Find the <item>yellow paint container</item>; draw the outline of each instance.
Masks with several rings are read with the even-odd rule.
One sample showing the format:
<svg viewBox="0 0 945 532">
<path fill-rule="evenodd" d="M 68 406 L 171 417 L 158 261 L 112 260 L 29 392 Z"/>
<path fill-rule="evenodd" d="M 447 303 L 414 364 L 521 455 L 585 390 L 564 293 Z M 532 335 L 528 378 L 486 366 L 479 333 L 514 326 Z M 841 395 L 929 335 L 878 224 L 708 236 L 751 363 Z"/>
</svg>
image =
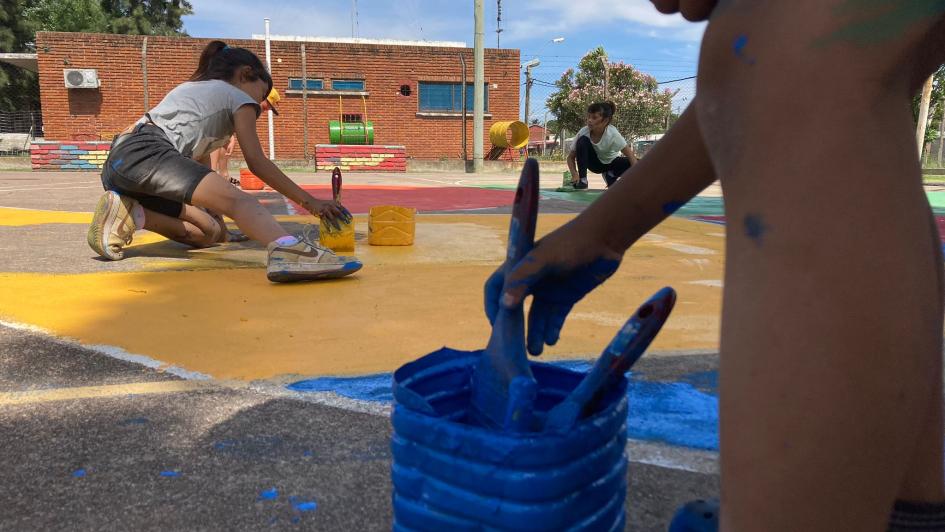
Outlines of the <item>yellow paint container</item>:
<svg viewBox="0 0 945 532">
<path fill-rule="evenodd" d="M 355 252 L 355 233 L 353 224 L 339 221 L 341 227 L 340 231 L 329 225 L 323 217 L 320 222 L 319 231 L 319 241 L 321 245 L 336 252 Z"/>
<path fill-rule="evenodd" d="M 407 207 L 391 206 L 373 206 L 369 212 L 369 224 L 368 241 L 370 245 L 381 246 L 408 246 L 413 244 L 415 232 L 416 209 Z"/>
</svg>

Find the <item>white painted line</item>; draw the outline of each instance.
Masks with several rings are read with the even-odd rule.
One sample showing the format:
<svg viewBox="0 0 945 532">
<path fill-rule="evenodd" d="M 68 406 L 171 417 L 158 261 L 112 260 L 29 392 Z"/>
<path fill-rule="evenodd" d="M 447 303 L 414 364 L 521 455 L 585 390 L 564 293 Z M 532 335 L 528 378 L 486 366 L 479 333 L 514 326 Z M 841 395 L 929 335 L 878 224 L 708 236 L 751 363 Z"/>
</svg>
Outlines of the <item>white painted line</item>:
<svg viewBox="0 0 945 532">
<path fill-rule="evenodd" d="M 662 246 L 684 254 L 695 255 L 716 255 L 715 251 L 710 249 L 671 242 L 666 242 L 659 244 Z"/>
<path fill-rule="evenodd" d="M 690 281 L 685 284 L 698 285 L 722 288 L 723 286 L 723 280 L 698 280 L 696 281 Z"/>
<path fill-rule="evenodd" d="M 718 452 L 678 447 L 638 440 L 628 440 L 627 450 L 630 461 L 667 468 L 712 475 L 719 474 L 718 460 Z"/>
</svg>

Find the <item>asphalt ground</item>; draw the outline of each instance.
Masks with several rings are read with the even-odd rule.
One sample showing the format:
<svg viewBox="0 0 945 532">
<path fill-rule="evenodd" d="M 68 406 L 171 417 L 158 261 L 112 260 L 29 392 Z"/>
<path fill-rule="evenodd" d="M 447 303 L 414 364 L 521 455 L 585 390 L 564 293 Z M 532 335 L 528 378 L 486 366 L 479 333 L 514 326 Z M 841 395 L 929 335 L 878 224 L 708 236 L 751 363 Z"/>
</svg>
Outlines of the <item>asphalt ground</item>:
<svg viewBox="0 0 945 532">
<path fill-rule="evenodd" d="M 263 528 L 321 530 L 383 530 L 391 528 L 389 403 L 360 400 L 336 391 L 301 393 L 286 388 L 290 381 L 336 374 L 334 370 L 315 372 L 299 361 L 297 371 L 252 372 L 233 359 L 234 373 L 246 369 L 243 379 L 203 370 L 202 360 L 214 353 L 194 353 L 169 362 L 146 349 L 128 349 L 116 341 L 99 344 L 69 330 L 46 326 L 40 318 L 23 320 L 16 313 L 0 316 L 0 467 L 0 530 L 253 530 Z M 0 279 L 40 276 L 54 289 L 67 291 L 73 278 L 181 269 L 194 276 L 206 270 L 223 277 L 258 273 L 258 249 L 249 246 L 203 256 L 139 233 L 131 260 L 111 263 L 92 259 L 84 240 L 87 219 L 101 190 L 95 174 L 0 172 L 0 208 L 15 209 L 18 222 L 0 223 Z M 687 500 L 718 495 L 717 453 L 653 439 L 632 437 L 629 446 L 628 530 L 664 530 L 675 508 Z M 717 372 L 717 356 L 710 341 L 706 348 L 663 350 L 638 363 L 639 381 L 675 385 L 696 375 Z M 391 184 L 415 187 L 469 186 L 468 175 L 395 176 L 351 174 L 345 184 Z M 5 308 L 33 306 L 46 297 L 55 302 L 39 309 L 49 315 L 67 311 L 57 303 L 62 294 L 41 291 L 21 292 L 14 282 L 0 298 Z M 542 195 L 541 214 L 564 215 L 581 211 L 593 197 L 576 200 L 550 193 Z M 155 312 L 150 308 L 130 304 L 94 326 L 120 338 L 135 313 Z M 517 176 L 490 176 L 475 185 L 510 189 Z M 289 207 L 271 193 L 260 194 L 274 214 L 290 215 Z M 498 206 L 455 215 L 508 214 L 508 206 Z M 86 308 L 68 311 L 95 315 L 102 302 L 89 296 Z M 189 332 L 171 327 L 160 332 L 170 341 Z M 304 176 L 301 181 L 319 182 L 325 176 Z M 584 312 L 592 318 L 608 321 L 607 315 Z M 590 349 L 583 350 L 583 359 L 597 355 Z M 700 326 L 695 318 L 681 329 Z M 482 286 L 478 276 L 468 283 Z"/>
</svg>

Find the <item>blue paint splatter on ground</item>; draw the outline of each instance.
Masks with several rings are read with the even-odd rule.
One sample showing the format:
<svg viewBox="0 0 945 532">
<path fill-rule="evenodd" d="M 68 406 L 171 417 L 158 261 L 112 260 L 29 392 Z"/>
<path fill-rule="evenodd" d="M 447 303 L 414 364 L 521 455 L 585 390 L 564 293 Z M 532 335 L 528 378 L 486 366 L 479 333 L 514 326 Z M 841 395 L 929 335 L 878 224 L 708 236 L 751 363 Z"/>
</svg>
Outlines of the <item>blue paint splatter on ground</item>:
<svg viewBox="0 0 945 532">
<path fill-rule="evenodd" d="M 81 478 L 85 477 L 87 473 L 85 469 L 76 469 L 72 474 L 73 477 L 77 478 Z"/>
<path fill-rule="evenodd" d="M 259 494 L 258 500 L 274 500 L 278 498 L 278 489 L 274 487 L 270 489 L 263 491 Z"/>
<path fill-rule="evenodd" d="M 688 374 L 681 377 L 679 382 L 648 381 L 643 379 L 641 372 L 631 372 L 628 390 L 629 406 L 628 435 L 632 438 L 667 443 L 673 445 L 718 451 L 718 371 L 709 371 Z M 376 374 L 364 377 L 326 377 L 300 381 L 289 385 L 290 389 L 297 391 L 330 391 L 354 400 L 392 403 L 391 374 Z M 560 361 L 553 364 L 576 371 L 587 372 L 592 365 L 586 361 Z"/>
<path fill-rule="evenodd" d="M 765 234 L 769 228 L 764 223 L 760 215 L 750 214 L 745 216 L 744 221 L 745 232 L 748 237 L 755 241 L 756 245 L 761 246 Z"/>
<path fill-rule="evenodd" d="M 119 422 L 119 426 L 140 425 L 145 424 L 149 422 L 149 419 L 144 417 L 139 417 L 137 418 L 130 418 Z"/>
<path fill-rule="evenodd" d="M 162 477 L 166 477 L 171 478 L 180 476 L 180 472 L 169 470 L 164 471 L 160 472 L 160 476 Z"/>
<path fill-rule="evenodd" d="M 307 501 L 294 504 L 294 508 L 302 512 L 314 511 L 317 507 L 317 503 L 314 501 Z"/>
<path fill-rule="evenodd" d="M 334 392 L 343 396 L 367 401 L 384 402 L 393 402 L 391 383 L 391 374 L 385 373 L 353 378 L 345 378 L 325 377 L 295 382 L 287 386 L 288 389 L 299 392 Z"/>
<path fill-rule="evenodd" d="M 303 456 L 305 457 L 309 457 L 313 456 L 313 452 L 311 450 L 307 450 L 303 452 Z"/>
</svg>

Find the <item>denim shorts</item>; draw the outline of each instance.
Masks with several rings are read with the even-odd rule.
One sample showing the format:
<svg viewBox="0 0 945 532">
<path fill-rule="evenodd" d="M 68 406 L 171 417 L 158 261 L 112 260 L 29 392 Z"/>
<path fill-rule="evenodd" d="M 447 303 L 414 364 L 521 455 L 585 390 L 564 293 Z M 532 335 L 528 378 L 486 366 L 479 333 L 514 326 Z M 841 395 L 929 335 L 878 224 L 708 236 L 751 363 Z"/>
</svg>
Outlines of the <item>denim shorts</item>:
<svg viewBox="0 0 945 532">
<path fill-rule="evenodd" d="M 213 170 L 192 159 L 183 156 L 173 145 L 160 128 L 150 123 L 136 125 L 132 132 L 116 136 L 102 171 L 101 177 L 104 188 L 135 199 L 146 209 L 176 218 L 180 217 L 184 204 L 191 204 L 193 192 L 204 177 Z"/>
</svg>

